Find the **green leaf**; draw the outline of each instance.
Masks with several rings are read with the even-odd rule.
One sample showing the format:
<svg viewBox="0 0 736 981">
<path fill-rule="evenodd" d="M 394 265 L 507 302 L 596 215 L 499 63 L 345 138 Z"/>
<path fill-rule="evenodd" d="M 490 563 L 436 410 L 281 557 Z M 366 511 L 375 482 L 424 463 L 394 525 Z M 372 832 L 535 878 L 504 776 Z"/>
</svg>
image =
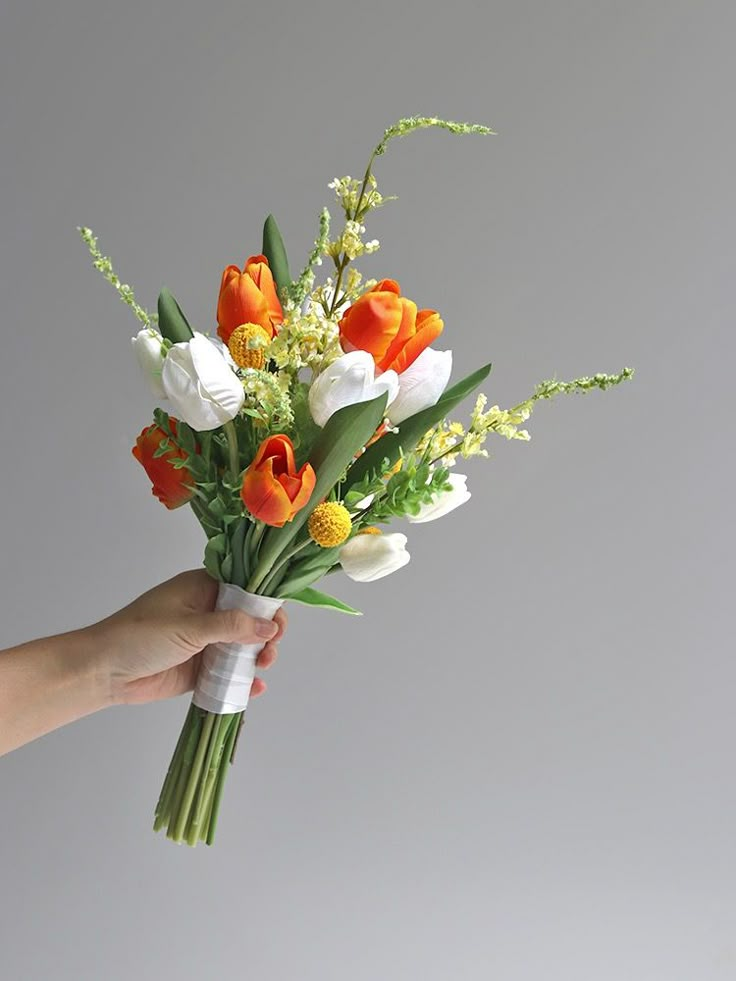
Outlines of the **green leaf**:
<svg viewBox="0 0 736 981">
<path fill-rule="evenodd" d="M 309 460 L 316 473 L 316 485 L 307 505 L 298 512 L 292 521 L 281 528 L 270 528 L 264 536 L 260 547 L 259 560 L 250 589 L 256 591 L 279 557 L 298 533 L 316 504 L 326 497 L 360 449 L 365 446 L 384 418 L 387 396 L 384 394 L 373 400 L 343 407 L 331 416 L 312 447 Z"/>
<path fill-rule="evenodd" d="M 332 547 L 322 548 L 317 552 L 304 558 L 299 558 L 295 561 L 289 564 L 289 574 L 294 573 L 300 576 L 302 573 L 315 571 L 323 573 L 337 562 L 342 545 Z"/>
<path fill-rule="evenodd" d="M 290 562 L 286 572 L 286 579 L 280 583 L 276 590 L 276 595 L 280 597 L 289 593 L 295 593 L 323 578 L 338 562 L 341 546 L 321 549 L 319 553 L 296 561 Z"/>
<path fill-rule="evenodd" d="M 180 447 L 193 456 L 196 452 L 196 442 L 193 430 L 185 422 L 179 421 L 177 428 L 177 440 Z"/>
<path fill-rule="evenodd" d="M 233 558 L 233 554 L 228 553 L 222 560 L 220 564 L 221 574 L 224 581 L 229 583 L 232 582 Z"/>
<path fill-rule="evenodd" d="M 209 539 L 205 547 L 204 558 L 204 564 L 205 568 L 213 578 L 220 580 L 224 579 L 221 572 L 220 560 L 221 556 L 224 556 L 226 548 L 226 542 L 224 534 L 218 534 Z"/>
<path fill-rule="evenodd" d="M 444 418 L 468 395 L 484 381 L 491 371 L 491 364 L 487 364 L 445 391 L 436 404 L 411 416 L 400 424 L 398 433 L 387 433 L 368 448 L 349 470 L 343 488 L 343 492 L 383 465 L 385 459 L 389 460 L 389 467 L 398 461 L 402 451 L 407 454 L 431 428 Z"/>
<path fill-rule="evenodd" d="M 227 506 L 220 496 L 210 499 L 209 508 L 212 514 L 221 519 L 227 512 Z"/>
<path fill-rule="evenodd" d="M 161 291 L 158 298 L 158 306 L 159 328 L 162 335 L 173 343 L 188 341 L 193 337 L 193 332 L 186 318 L 173 295 L 165 286 Z"/>
<path fill-rule="evenodd" d="M 221 556 L 225 555 L 227 551 L 227 539 L 225 533 L 219 533 L 208 540 L 207 546 L 212 552 Z"/>
<path fill-rule="evenodd" d="M 292 594 L 286 593 L 284 597 L 290 601 L 296 602 L 315 607 L 330 609 L 352 615 L 362 615 L 361 611 L 355 609 L 335 598 L 310 587 L 309 587 Z"/>
<path fill-rule="evenodd" d="M 283 240 L 273 215 L 269 214 L 265 221 L 263 232 L 263 253 L 267 259 L 276 284 L 277 290 L 280 294 L 282 290 L 289 287 L 292 281 L 290 275 L 287 256 Z"/>
</svg>

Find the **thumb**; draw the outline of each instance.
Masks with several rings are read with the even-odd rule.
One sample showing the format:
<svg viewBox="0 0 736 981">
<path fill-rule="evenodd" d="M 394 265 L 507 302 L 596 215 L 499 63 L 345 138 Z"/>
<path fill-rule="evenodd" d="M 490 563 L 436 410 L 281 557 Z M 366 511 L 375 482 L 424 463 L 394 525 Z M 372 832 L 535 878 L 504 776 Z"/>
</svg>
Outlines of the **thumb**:
<svg viewBox="0 0 736 981">
<path fill-rule="evenodd" d="M 244 644 L 265 642 L 274 637 L 278 630 L 278 626 L 274 621 L 252 616 L 239 609 L 230 609 L 194 614 L 186 617 L 179 631 L 181 635 L 199 651 L 209 644 L 219 642 Z"/>
</svg>

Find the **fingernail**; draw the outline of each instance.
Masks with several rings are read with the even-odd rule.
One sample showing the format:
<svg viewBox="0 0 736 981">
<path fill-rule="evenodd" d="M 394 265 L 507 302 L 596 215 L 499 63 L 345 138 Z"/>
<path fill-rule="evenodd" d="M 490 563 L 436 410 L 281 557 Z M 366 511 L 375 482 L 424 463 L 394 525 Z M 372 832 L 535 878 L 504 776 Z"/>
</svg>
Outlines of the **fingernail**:
<svg viewBox="0 0 736 981">
<path fill-rule="evenodd" d="M 273 621 L 267 619 L 257 618 L 255 622 L 255 629 L 258 636 L 265 639 L 269 639 L 274 636 L 277 631 L 278 627 Z"/>
</svg>

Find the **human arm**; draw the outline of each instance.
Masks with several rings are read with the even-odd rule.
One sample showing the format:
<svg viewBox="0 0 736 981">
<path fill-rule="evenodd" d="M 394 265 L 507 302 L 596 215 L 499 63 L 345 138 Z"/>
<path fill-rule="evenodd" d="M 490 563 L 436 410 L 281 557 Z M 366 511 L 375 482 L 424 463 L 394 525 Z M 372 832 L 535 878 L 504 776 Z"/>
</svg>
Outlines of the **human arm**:
<svg viewBox="0 0 736 981">
<path fill-rule="evenodd" d="M 204 570 L 192 570 L 180 574 L 146 592 L 120 611 L 88 627 L 36 640 L 0 652 L 0 755 L 63 725 L 111 705 L 141 703 L 175 696 L 193 689 L 202 650 L 211 642 L 267 642 L 256 663 L 261 670 L 269 667 L 277 657 L 277 645 L 286 626 L 286 615 L 281 609 L 273 621 L 261 621 L 238 610 L 214 611 L 218 585 Z M 251 698 L 263 693 L 266 685 L 259 677 L 252 683 Z"/>
</svg>

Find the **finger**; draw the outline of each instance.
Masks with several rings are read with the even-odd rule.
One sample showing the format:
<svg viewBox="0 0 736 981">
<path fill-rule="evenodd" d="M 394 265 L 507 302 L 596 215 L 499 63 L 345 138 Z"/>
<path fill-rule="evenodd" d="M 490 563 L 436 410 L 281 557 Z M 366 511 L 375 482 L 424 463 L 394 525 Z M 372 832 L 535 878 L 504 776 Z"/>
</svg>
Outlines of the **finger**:
<svg viewBox="0 0 736 981">
<path fill-rule="evenodd" d="M 273 639 L 274 642 L 278 642 L 283 636 L 288 625 L 288 615 L 282 607 L 277 612 L 273 618 L 279 629 Z"/>
<path fill-rule="evenodd" d="M 200 568 L 186 571 L 180 574 L 172 580 L 177 589 L 177 598 L 185 609 L 194 613 L 201 612 L 208 612 L 214 610 L 220 584 L 205 570 Z"/>
<path fill-rule="evenodd" d="M 266 691 L 267 687 L 266 683 L 260 678 L 255 678 L 252 684 L 250 692 L 250 697 L 253 698 L 258 697 Z"/>
<path fill-rule="evenodd" d="M 265 646 L 256 659 L 256 664 L 259 669 L 268 669 L 276 660 L 278 656 L 278 648 L 275 641 L 270 641 Z"/>
<path fill-rule="evenodd" d="M 200 650 L 208 644 L 220 642 L 229 643 L 262 643 L 273 639 L 278 630 L 278 625 L 273 621 L 251 616 L 240 609 L 229 609 L 200 614 L 192 614 L 181 619 L 175 626 L 175 632 L 185 643 L 190 645 L 196 650 Z"/>
</svg>

